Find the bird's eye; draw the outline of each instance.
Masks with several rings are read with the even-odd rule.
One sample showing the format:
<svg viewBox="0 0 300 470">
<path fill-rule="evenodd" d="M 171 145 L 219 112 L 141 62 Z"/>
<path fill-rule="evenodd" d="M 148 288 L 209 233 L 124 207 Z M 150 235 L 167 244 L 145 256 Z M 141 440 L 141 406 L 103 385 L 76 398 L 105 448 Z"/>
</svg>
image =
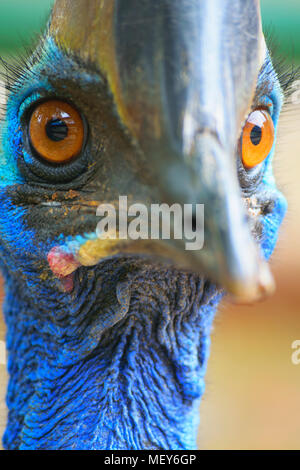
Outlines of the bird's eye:
<svg viewBox="0 0 300 470">
<path fill-rule="evenodd" d="M 263 162 L 269 154 L 274 144 L 275 134 L 273 121 L 268 111 L 262 109 L 258 109 L 250 114 L 244 127 L 241 140 L 241 158 L 245 168 L 250 169 Z"/>
<path fill-rule="evenodd" d="M 53 99 L 41 103 L 34 109 L 31 115 L 29 125 L 29 136 L 31 144 L 33 148 L 40 158 L 52 163 L 57 164 L 65 163 L 76 157 L 81 152 L 84 141 L 84 126 L 83 121 L 78 111 L 71 105 L 63 101 Z"/>
</svg>

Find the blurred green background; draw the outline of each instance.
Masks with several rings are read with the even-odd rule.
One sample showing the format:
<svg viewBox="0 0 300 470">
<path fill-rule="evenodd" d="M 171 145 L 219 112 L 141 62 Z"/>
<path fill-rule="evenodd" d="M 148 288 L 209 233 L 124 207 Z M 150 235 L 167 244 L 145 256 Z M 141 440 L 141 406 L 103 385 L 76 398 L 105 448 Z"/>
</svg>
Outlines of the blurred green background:
<svg viewBox="0 0 300 470">
<path fill-rule="evenodd" d="M 20 47 L 28 38 L 41 30 L 46 23 L 48 15 L 54 0 L 0 0 L 0 53 L 10 53 Z M 278 43 L 280 52 L 284 55 L 294 59 L 296 57 L 300 58 L 300 0 L 261 0 L 264 24 L 267 29 L 271 28 L 274 32 Z"/>
<path fill-rule="evenodd" d="M 0 53 L 4 54 L 13 52 L 20 48 L 25 41 L 27 44 L 31 37 L 32 37 L 41 31 L 45 25 L 54 0 L 0 0 Z"/>
<path fill-rule="evenodd" d="M 291 359 L 292 352 L 291 345 L 294 340 L 300 339 L 300 187 L 299 183 L 300 165 L 300 107 L 290 105 L 282 115 L 279 132 L 275 165 L 277 182 L 287 196 L 289 203 L 289 212 L 282 230 L 279 244 L 273 259 L 273 269 L 277 280 L 278 288 L 275 296 L 266 302 L 250 307 L 233 306 L 227 303 L 219 310 L 212 338 L 212 350 L 208 368 L 206 392 L 201 407 L 201 425 L 199 435 L 199 447 L 205 449 L 300 449 L 300 366 L 293 365 Z M 0 55 L 13 54 L 45 25 L 53 0 L 0 0 Z M 261 0 L 264 26 L 266 30 L 271 30 L 281 56 L 300 63 L 300 0 Z M 0 365 L 0 435 L 7 419 L 4 398 L 6 380 L 5 367 Z M 4 326 L 0 316 L 0 340 L 4 340 Z M 0 284 L 0 298 L 2 289 Z"/>
</svg>

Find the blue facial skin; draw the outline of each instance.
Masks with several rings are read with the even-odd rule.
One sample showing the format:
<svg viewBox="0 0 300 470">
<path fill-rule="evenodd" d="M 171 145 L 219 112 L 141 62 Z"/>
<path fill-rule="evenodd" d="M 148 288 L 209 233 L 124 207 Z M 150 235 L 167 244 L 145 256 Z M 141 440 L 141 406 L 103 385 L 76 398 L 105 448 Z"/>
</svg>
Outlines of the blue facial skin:
<svg viewBox="0 0 300 470">
<path fill-rule="evenodd" d="M 20 201 L 16 195 L 28 182 L 21 172 L 19 163 L 23 158 L 30 165 L 31 156 L 25 148 L 21 120 L 27 109 L 39 97 L 56 91 L 45 77 L 44 68 L 63 68 L 68 76 L 67 66 L 70 62 L 49 38 L 37 63 L 26 77 L 18 80 L 8 98 L 6 117 L 2 127 L 2 138 L 0 186 L 0 257 L 2 270 L 6 283 L 6 295 L 4 312 L 8 330 L 7 337 L 10 379 L 7 395 L 9 414 L 7 427 L 3 440 L 4 448 L 12 449 L 195 449 L 198 424 L 198 407 L 204 391 L 204 380 L 209 352 L 211 324 L 217 307 L 223 293 L 211 283 L 194 275 L 152 265 L 136 258 L 114 257 L 103 261 L 96 267 L 79 269 L 75 275 L 73 292 L 67 293 L 59 291 L 59 281 L 52 276 L 47 264 L 47 255 L 53 246 L 60 245 L 71 235 L 52 235 L 50 225 L 46 231 L 34 229 L 28 222 L 28 213 L 34 209 L 34 203 Z M 275 246 L 279 228 L 286 209 L 286 202 L 276 188 L 272 170 L 274 148 L 264 164 L 264 176 L 257 193 L 271 192 L 274 197 L 274 209 L 262 219 L 261 247 L 265 258 L 269 258 Z M 258 87 L 267 80 L 270 93 L 260 98 L 262 105 L 264 100 L 272 102 L 272 117 L 276 129 L 283 98 L 275 74 L 271 72 L 270 61 L 260 77 Z M 78 86 L 84 88 L 95 78 L 81 73 Z M 78 237 L 78 244 L 85 239 Z"/>
</svg>

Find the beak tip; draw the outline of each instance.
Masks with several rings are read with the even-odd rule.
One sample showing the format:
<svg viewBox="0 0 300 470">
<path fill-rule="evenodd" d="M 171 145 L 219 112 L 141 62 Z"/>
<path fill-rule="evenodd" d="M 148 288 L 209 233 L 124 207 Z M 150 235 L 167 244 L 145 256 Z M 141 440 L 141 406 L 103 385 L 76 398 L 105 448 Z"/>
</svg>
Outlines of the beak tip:
<svg viewBox="0 0 300 470">
<path fill-rule="evenodd" d="M 264 300 L 270 296 L 275 292 L 276 285 L 272 274 L 268 265 L 265 262 L 260 265 L 258 274 L 256 278 L 249 281 L 245 281 L 237 280 L 232 281 L 225 287 L 231 297 L 235 303 L 243 304 L 247 304 Z"/>
</svg>

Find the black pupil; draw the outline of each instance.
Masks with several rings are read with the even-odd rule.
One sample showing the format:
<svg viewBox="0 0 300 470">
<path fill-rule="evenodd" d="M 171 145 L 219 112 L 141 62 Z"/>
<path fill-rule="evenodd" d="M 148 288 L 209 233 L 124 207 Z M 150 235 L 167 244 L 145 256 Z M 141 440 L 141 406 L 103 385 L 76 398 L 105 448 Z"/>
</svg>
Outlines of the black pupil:
<svg viewBox="0 0 300 470">
<path fill-rule="evenodd" d="M 256 146 L 260 144 L 262 137 L 262 131 L 261 127 L 257 126 L 254 126 L 251 132 L 250 138 L 252 143 L 252 144 Z"/>
<path fill-rule="evenodd" d="M 67 124 L 63 121 L 59 119 L 51 119 L 46 125 L 46 133 L 49 139 L 50 139 L 55 142 L 58 142 L 63 140 L 67 137 L 68 133 L 68 128 Z"/>
</svg>

